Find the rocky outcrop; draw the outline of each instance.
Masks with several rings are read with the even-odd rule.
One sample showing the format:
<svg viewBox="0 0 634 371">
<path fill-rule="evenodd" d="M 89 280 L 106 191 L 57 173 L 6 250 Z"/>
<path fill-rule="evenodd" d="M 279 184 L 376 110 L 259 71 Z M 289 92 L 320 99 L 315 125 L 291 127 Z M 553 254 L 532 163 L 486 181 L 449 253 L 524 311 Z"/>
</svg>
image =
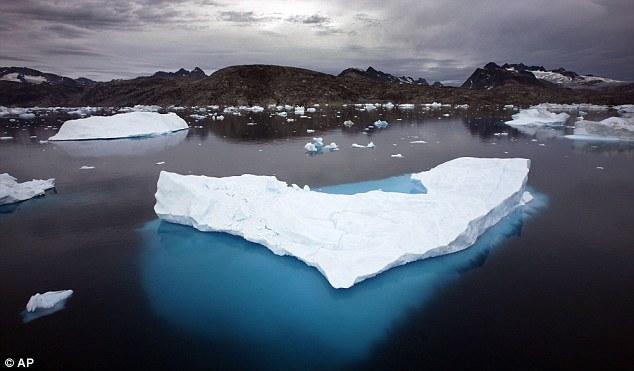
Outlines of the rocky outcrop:
<svg viewBox="0 0 634 371">
<path fill-rule="evenodd" d="M 547 83 L 541 81 L 536 78 L 534 74 L 526 70 L 511 68 L 497 65 L 491 61 L 482 68 L 476 69 L 470 77 L 463 83 L 462 88 L 474 90 L 489 90 L 499 88 L 508 85 L 517 85 L 544 88 L 548 88 Z"/>
</svg>

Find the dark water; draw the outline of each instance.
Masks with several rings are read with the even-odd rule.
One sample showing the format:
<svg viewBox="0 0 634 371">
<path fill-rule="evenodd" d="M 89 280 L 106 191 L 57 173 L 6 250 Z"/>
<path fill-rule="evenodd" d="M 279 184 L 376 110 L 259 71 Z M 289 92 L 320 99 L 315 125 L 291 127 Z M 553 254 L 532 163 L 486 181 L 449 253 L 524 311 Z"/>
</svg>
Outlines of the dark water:
<svg viewBox="0 0 634 371">
<path fill-rule="evenodd" d="M 170 136 L 133 140 L 41 144 L 68 116 L 40 111 L 34 121 L 0 117 L 0 137 L 13 136 L 0 142 L 0 169 L 22 180 L 55 177 L 58 187 L 44 197 L 0 208 L 0 287 L 1 355 L 37 355 L 42 367 L 59 369 L 166 368 L 314 369 L 357 368 L 633 368 L 634 358 L 634 145 L 620 143 L 575 143 L 560 137 L 572 129 L 547 129 L 527 134 L 499 124 L 514 112 L 495 107 L 359 111 L 351 107 L 322 107 L 291 124 L 269 112 L 226 115 L 225 121 L 195 121 L 182 112 L 193 128 Z M 463 252 L 399 267 L 347 290 L 333 290 L 316 270 L 290 257 L 277 257 L 264 248 L 224 234 L 206 233 L 158 221 L 152 209 L 159 170 L 218 176 L 252 173 L 278 176 L 281 180 L 333 192 L 400 186 L 399 180 L 362 183 L 422 171 L 459 156 L 531 158 L 532 164 L 528 183 L 537 198 L 534 203 L 510 216 Z M 75 293 L 63 310 L 24 324 L 21 313 L 32 293 L 73 288 Z M 305 156 L 303 146 L 315 135 L 340 145 L 341 151 Z M 386 129 L 363 129 L 379 118 L 391 123 Z M 376 149 L 350 149 L 352 143 L 364 144 L 374 141 Z M 588 114 L 590 119 L 617 114 L 603 111 Z M 357 124 L 349 129 L 341 124 L 349 118 Z M 358 183 L 350 186 L 326 187 L 346 183 Z"/>
</svg>

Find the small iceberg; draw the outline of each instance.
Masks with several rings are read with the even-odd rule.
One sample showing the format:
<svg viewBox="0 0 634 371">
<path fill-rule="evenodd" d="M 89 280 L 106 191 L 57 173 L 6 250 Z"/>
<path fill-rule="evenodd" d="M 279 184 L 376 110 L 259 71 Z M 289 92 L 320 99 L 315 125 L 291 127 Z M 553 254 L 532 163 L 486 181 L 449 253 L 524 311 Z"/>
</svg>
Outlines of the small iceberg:
<svg viewBox="0 0 634 371">
<path fill-rule="evenodd" d="M 363 145 L 360 145 L 356 143 L 354 143 L 350 146 L 353 148 L 375 148 L 375 144 L 373 142 L 369 142 L 367 146 Z"/>
<path fill-rule="evenodd" d="M 508 125 L 513 127 L 536 126 L 563 126 L 570 116 L 569 114 L 563 112 L 558 114 L 550 112 L 548 110 L 541 108 L 529 108 L 531 109 L 520 110 L 519 113 L 512 115 L 513 120 L 504 122 Z"/>
<path fill-rule="evenodd" d="M 155 112 L 130 112 L 128 113 L 118 114 L 111 116 L 93 116 L 85 118 L 66 121 L 61 127 L 57 134 L 49 138 L 50 141 L 61 141 L 126 138 L 142 137 L 166 134 L 172 132 L 188 129 L 187 123 L 175 113 L 171 112 L 166 114 L 162 114 Z"/>
<path fill-rule="evenodd" d="M 386 121 L 382 120 L 378 120 L 374 122 L 373 126 L 380 129 L 382 128 L 386 128 L 388 125 L 388 123 Z"/>
<path fill-rule="evenodd" d="M 563 136 L 568 139 L 584 141 L 634 141 L 634 118 L 630 117 L 610 117 L 598 122 L 586 120 L 576 122 L 574 134 Z"/>
<path fill-rule="evenodd" d="M 307 143 L 304 147 L 305 151 L 310 154 L 320 153 L 326 150 L 331 151 L 336 151 L 339 149 L 337 144 L 333 142 L 327 145 L 323 145 L 323 138 L 313 138 L 313 143 Z"/>
<path fill-rule="evenodd" d="M 64 308 L 67 299 L 73 295 L 73 290 L 62 290 L 60 291 L 50 291 L 43 294 L 36 293 L 36 294 L 32 296 L 26 305 L 26 310 L 22 314 L 24 324 L 40 317 L 52 314 Z"/>
<path fill-rule="evenodd" d="M 155 212 L 159 218 L 168 222 L 192 226 L 201 231 L 225 232 L 265 246 L 275 254 L 293 256 L 322 273 L 334 288 L 347 288 L 390 269 L 413 261 L 456 252 L 471 246 L 482 233 L 530 199 L 525 190 L 531 160 L 519 158 L 458 158 L 426 171 L 411 176 L 427 193 L 410 194 L 376 191 L 347 195 L 322 193 L 290 186 L 273 176 L 244 175 L 220 178 L 177 174 L 161 171 L 157 185 Z"/>
<path fill-rule="evenodd" d="M 0 205 L 4 205 L 18 202 L 30 199 L 37 196 L 44 195 L 46 190 L 50 189 L 55 187 L 55 179 L 53 178 L 46 180 L 34 180 L 21 183 L 18 183 L 16 178 L 13 177 L 7 173 L 0 174 Z"/>
</svg>

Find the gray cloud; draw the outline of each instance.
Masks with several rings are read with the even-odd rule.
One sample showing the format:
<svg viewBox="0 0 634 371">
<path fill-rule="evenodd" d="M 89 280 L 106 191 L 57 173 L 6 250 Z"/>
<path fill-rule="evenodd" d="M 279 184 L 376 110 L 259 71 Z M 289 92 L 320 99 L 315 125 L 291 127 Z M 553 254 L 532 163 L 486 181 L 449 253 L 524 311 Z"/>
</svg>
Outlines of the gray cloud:
<svg viewBox="0 0 634 371">
<path fill-rule="evenodd" d="M 263 22 L 267 22 L 271 20 L 276 19 L 275 17 L 269 17 L 256 13 L 252 11 L 224 11 L 219 13 L 221 20 L 227 22 L 249 24 L 258 24 Z"/>
<path fill-rule="evenodd" d="M 393 74 L 425 78 L 429 80 L 462 81 L 476 68 L 488 62 L 539 64 L 551 69 L 561 67 L 581 73 L 587 73 L 634 81 L 634 24 L 631 20 L 634 9 L 632 0 L 532 0 L 509 0 L 503 3 L 496 0 L 428 0 L 421 2 L 394 0 L 387 7 L 384 0 L 367 0 L 362 3 L 297 0 L 291 3 L 280 0 L 265 3 L 236 0 L 90 0 L 79 2 L 71 0 L 1 0 L 0 8 L 0 64 L 21 63 L 32 67 L 50 64 L 46 70 L 70 71 L 80 75 L 83 70 L 106 79 L 161 69 L 169 70 L 198 65 L 211 71 L 231 64 L 268 63 L 299 66 L 335 74 L 348 67 L 373 67 Z"/>
<path fill-rule="evenodd" d="M 300 23 L 314 25 L 319 25 L 326 24 L 330 22 L 330 18 L 326 16 L 322 16 L 318 14 L 314 14 L 309 16 L 303 15 L 295 15 L 287 18 L 287 21 L 296 23 Z"/>
</svg>

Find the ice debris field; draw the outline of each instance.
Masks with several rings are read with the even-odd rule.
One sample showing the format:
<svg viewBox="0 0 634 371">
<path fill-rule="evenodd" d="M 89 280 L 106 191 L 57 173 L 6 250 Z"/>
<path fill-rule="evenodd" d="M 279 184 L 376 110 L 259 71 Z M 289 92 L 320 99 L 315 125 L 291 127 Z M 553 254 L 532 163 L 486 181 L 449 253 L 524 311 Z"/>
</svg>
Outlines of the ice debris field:
<svg viewBox="0 0 634 371">
<path fill-rule="evenodd" d="M 157 185 L 155 211 L 160 219 L 175 223 L 192 226 L 201 231 L 225 232 L 265 246 L 277 255 L 291 255 L 318 269 L 334 288 L 346 288 L 389 269 L 413 261 L 460 251 L 472 245 L 480 235 L 515 209 L 532 198 L 525 190 L 531 160 L 516 158 L 508 159 L 486 158 L 458 158 L 426 171 L 411 176 L 419 191 L 411 194 L 374 191 L 349 195 L 320 193 L 294 185 L 290 186 L 272 176 L 245 175 L 221 178 L 177 174 L 161 171 Z"/>
<path fill-rule="evenodd" d="M 85 118 L 66 121 L 61 127 L 57 134 L 49 138 L 50 141 L 86 140 L 101 139 L 115 139 L 122 138 L 141 137 L 165 134 L 181 130 L 188 129 L 187 123 L 175 113 L 171 112 L 166 114 L 162 114 L 155 112 L 130 112 L 107 116 L 92 116 Z"/>
<path fill-rule="evenodd" d="M 574 126 L 574 134 L 564 135 L 566 139 L 585 141 L 634 141 L 634 117 L 632 117 L 633 105 L 622 105 L 612 107 L 623 117 L 609 117 L 600 121 L 583 120 L 586 112 L 580 110 L 579 115 Z M 535 134 L 535 128 L 563 128 L 571 117 L 568 113 L 562 112 L 558 113 L 550 112 L 550 110 L 578 110 L 582 108 L 588 110 L 608 110 L 608 106 L 582 105 L 541 104 L 527 109 L 520 110 L 517 114 L 512 115 L 512 120 L 504 122 L 508 125 L 528 134 Z"/>
</svg>

